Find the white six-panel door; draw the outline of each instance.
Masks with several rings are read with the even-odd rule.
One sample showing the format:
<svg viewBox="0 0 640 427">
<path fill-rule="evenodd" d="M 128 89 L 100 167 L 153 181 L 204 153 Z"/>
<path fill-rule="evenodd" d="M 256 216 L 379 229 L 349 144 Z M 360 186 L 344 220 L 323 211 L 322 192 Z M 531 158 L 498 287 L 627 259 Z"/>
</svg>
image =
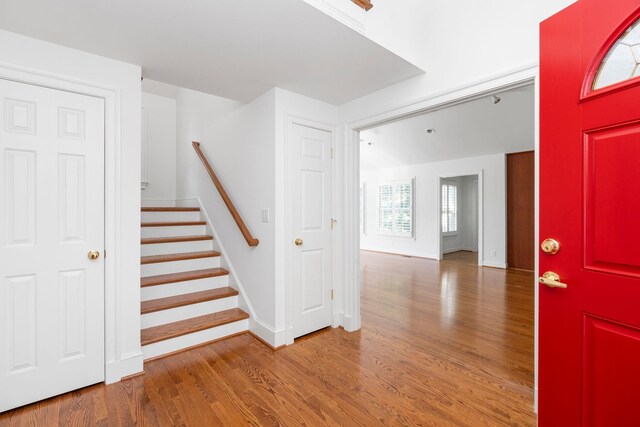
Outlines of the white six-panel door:
<svg viewBox="0 0 640 427">
<path fill-rule="evenodd" d="M 92 97 L 0 79 L 0 151 L 2 165 L 0 175 L 0 412 L 104 380 L 104 155 L 104 101 Z M 100 251 L 98 260 L 88 260 L 90 250 Z"/>
<path fill-rule="evenodd" d="M 331 251 L 332 237 L 331 233 L 332 191 L 331 144 L 333 135 L 329 132 L 295 124 L 292 129 L 293 177 L 293 200 L 292 223 L 294 239 L 299 239 L 297 243 L 293 242 L 293 264 L 292 279 L 294 336 L 298 337 L 331 325 L 332 321 L 331 292 Z"/>
</svg>

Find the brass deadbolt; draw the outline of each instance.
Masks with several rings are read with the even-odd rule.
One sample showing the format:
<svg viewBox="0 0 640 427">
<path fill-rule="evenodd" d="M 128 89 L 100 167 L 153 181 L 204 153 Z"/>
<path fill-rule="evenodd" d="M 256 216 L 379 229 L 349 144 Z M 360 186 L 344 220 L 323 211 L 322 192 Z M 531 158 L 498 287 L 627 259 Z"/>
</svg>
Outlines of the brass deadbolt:
<svg viewBox="0 0 640 427">
<path fill-rule="evenodd" d="M 559 251 L 560 247 L 560 245 L 556 240 L 552 239 L 546 239 L 541 243 L 541 248 L 545 253 L 549 254 L 554 255 Z"/>
</svg>

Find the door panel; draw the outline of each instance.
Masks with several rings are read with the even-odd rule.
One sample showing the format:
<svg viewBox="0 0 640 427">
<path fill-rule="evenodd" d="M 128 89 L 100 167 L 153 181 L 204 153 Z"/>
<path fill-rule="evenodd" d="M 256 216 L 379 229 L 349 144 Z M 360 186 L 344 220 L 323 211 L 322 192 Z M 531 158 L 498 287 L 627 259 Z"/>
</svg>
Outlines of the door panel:
<svg viewBox="0 0 640 427">
<path fill-rule="evenodd" d="M 104 377 L 104 266 L 103 257 L 91 262 L 86 255 L 91 250 L 104 251 L 104 105 L 101 99 L 25 84 L 0 80 L 0 116 L 4 122 L 0 128 L 0 151 L 4 168 L 0 174 L 0 303 L 2 307 L 0 314 L 0 411 L 16 407 L 102 381 Z"/>
<path fill-rule="evenodd" d="M 36 275 L 22 275 L 24 276 L 9 277 L 5 278 L 6 297 L 4 311 L 6 315 L 4 321 L 7 331 L 6 338 L 3 347 L 9 351 L 7 369 L 7 373 L 13 375 L 35 369 L 36 365 L 36 305 L 37 279 Z"/>
<path fill-rule="evenodd" d="M 35 190 L 36 174 L 36 151 L 14 150 L 7 149 L 5 153 L 6 193 L 7 191 L 6 202 L 7 210 L 5 227 L 6 233 L 6 246 L 35 244 L 36 236 L 36 194 Z"/>
<path fill-rule="evenodd" d="M 589 426 L 640 425 L 640 412 L 635 408 L 640 375 L 637 362 L 640 358 L 640 268 L 640 260 L 636 243 L 640 237 L 637 214 L 640 203 L 640 171 L 638 160 L 640 156 L 640 80 L 636 79 L 593 91 L 593 80 L 602 60 L 620 35 L 640 16 L 640 6 L 636 0 L 624 0 L 608 3 L 591 0 L 581 0 L 543 23 L 541 28 L 540 239 L 553 238 L 561 244 L 557 254 L 540 252 L 540 273 L 555 271 L 567 288 L 550 287 L 540 284 L 539 333 L 539 426 Z"/>
<path fill-rule="evenodd" d="M 507 154 L 507 261 L 509 267 L 534 271 L 535 264 L 535 239 L 534 235 L 535 225 L 535 162 L 534 151 Z"/>
<path fill-rule="evenodd" d="M 293 192 L 293 237 L 302 241 L 299 246 L 293 245 L 293 264 L 294 336 L 298 337 L 331 325 L 332 321 L 331 300 L 331 153 L 332 134 L 328 132 L 299 125 L 293 125 L 292 134 L 294 169 Z"/>
<path fill-rule="evenodd" d="M 304 199 L 302 205 L 302 230 L 306 232 L 309 231 L 318 231 L 322 232 L 325 218 L 325 213 L 323 207 L 324 182 L 326 177 L 324 172 L 302 170 L 300 173 L 301 183 L 301 194 Z"/>
<path fill-rule="evenodd" d="M 302 313 L 307 314 L 315 310 L 322 310 L 326 303 L 324 288 L 324 280 L 325 282 L 323 267 L 327 263 L 324 256 L 324 250 L 303 250 L 302 255 L 302 282 L 300 288 L 302 291 Z"/>
<path fill-rule="evenodd" d="M 585 137 L 585 194 L 586 208 L 585 268 L 612 273 L 638 276 L 640 272 L 640 251 L 629 249 L 634 247 L 635 240 L 640 236 L 640 222 L 637 215 L 640 210 L 640 200 L 634 191 L 630 191 L 630 183 L 640 183 L 640 169 L 637 164 L 640 157 L 640 123 L 617 126 L 606 129 L 587 133 Z"/>
<path fill-rule="evenodd" d="M 631 412 L 637 411 L 638 389 L 640 382 L 640 365 L 637 358 L 640 353 L 640 329 L 616 323 L 612 321 L 585 315 L 584 320 L 584 328 L 585 332 L 584 343 L 585 365 L 583 371 L 583 424 L 590 426 L 615 426 L 638 425 L 629 422 L 633 419 L 638 420 L 637 415 L 633 416 Z"/>
</svg>

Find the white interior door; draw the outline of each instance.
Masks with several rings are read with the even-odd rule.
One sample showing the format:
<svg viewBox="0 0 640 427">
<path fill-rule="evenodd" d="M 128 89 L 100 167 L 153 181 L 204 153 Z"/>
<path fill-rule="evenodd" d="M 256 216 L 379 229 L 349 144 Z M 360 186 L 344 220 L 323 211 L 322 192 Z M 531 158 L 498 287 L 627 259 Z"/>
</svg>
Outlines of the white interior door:
<svg viewBox="0 0 640 427">
<path fill-rule="evenodd" d="M 293 260 L 294 336 L 298 337 L 331 325 L 332 321 L 331 294 L 331 250 L 332 238 L 331 234 L 332 188 L 331 149 L 332 133 L 295 124 L 292 130 L 294 172 L 293 187 L 293 235 L 296 240 L 293 244 Z"/>
<path fill-rule="evenodd" d="M 2 158 L 0 179 L 0 412 L 104 380 L 104 265 L 102 253 L 104 246 L 104 101 L 97 98 L 0 79 L 0 147 Z M 87 253 L 92 250 L 100 251 L 99 259 L 90 260 Z"/>
</svg>

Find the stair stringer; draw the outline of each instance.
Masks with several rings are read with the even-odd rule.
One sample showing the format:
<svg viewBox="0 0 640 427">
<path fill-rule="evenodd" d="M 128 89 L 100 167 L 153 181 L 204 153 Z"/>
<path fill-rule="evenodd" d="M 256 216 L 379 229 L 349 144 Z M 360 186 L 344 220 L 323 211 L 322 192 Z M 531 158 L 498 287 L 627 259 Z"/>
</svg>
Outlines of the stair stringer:
<svg viewBox="0 0 640 427">
<path fill-rule="evenodd" d="M 213 245 L 213 250 L 220 252 L 220 266 L 229 271 L 228 280 L 228 286 L 238 291 L 238 304 L 239 308 L 249 313 L 249 331 L 257 336 L 272 347 L 277 347 L 277 342 L 283 342 L 284 335 L 284 331 L 280 332 L 276 331 L 272 326 L 260 320 L 257 315 L 246 293 L 235 269 L 216 230 L 213 222 L 200 198 L 196 197 L 181 198 L 176 201 L 176 206 L 181 207 L 199 207 L 202 215 L 207 223 L 206 227 L 208 232 L 214 236 Z"/>
</svg>

